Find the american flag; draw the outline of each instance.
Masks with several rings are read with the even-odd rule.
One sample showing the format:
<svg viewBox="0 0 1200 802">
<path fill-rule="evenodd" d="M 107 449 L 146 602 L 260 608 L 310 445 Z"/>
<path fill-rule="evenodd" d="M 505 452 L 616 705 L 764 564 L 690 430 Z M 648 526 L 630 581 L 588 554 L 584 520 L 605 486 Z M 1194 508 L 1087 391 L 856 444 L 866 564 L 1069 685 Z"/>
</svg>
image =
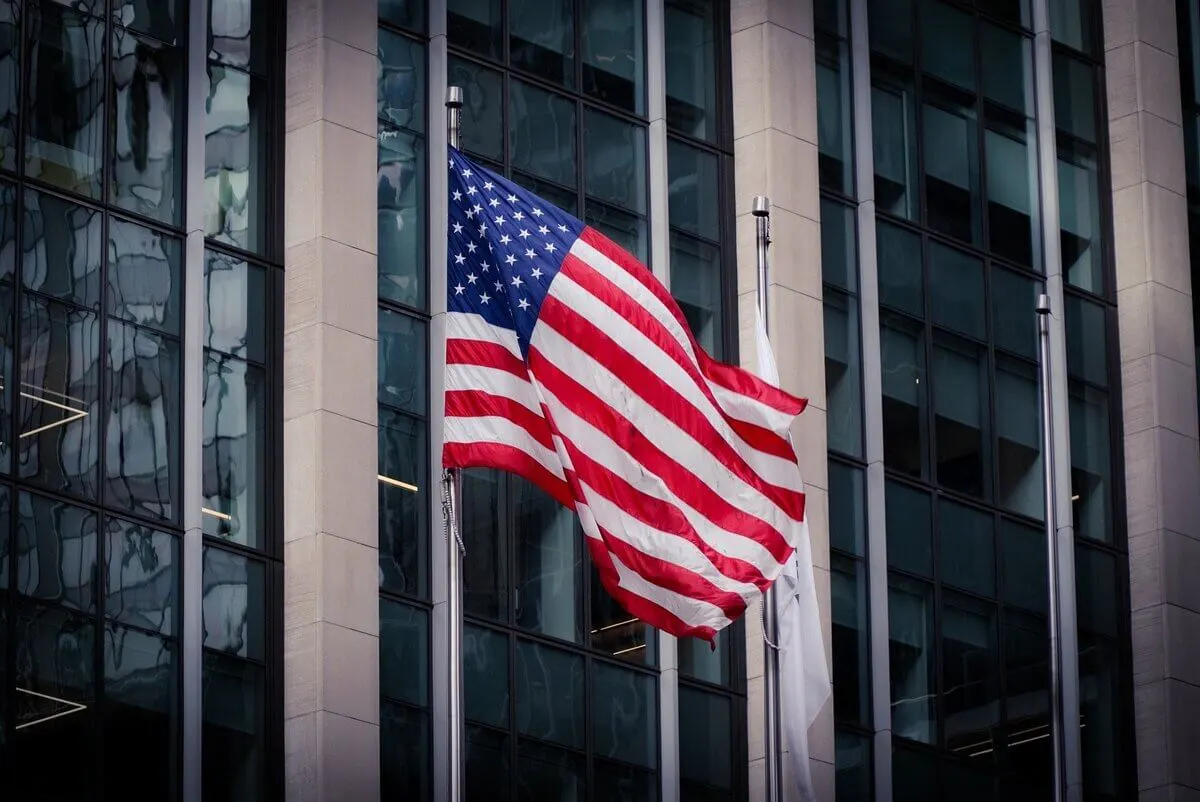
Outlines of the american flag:
<svg viewBox="0 0 1200 802">
<path fill-rule="evenodd" d="M 576 512 L 605 589 L 632 615 L 675 636 L 695 636 L 710 641 L 775 580 L 797 545 L 805 512 L 803 485 L 787 429 L 807 403 L 741 369 L 717 362 L 699 347 L 671 295 L 647 268 L 596 230 L 450 148 L 450 179 L 444 467 L 488 467 L 518 473 Z"/>
</svg>

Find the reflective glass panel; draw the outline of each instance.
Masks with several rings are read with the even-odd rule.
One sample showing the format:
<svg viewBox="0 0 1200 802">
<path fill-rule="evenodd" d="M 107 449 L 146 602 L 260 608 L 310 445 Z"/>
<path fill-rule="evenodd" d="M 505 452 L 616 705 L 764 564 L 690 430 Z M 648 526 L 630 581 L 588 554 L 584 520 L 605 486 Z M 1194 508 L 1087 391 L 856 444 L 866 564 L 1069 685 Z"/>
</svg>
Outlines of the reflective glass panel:
<svg viewBox="0 0 1200 802">
<path fill-rule="evenodd" d="M 868 661 L 870 632 L 868 626 L 867 578 L 864 563 L 835 553 L 831 555 L 831 587 L 833 672 L 835 716 L 837 720 L 867 724 L 871 715 L 869 707 L 869 674 Z"/>
<path fill-rule="evenodd" d="M 888 608 L 889 612 L 889 651 L 892 723 L 894 735 L 931 744 L 937 743 L 937 708 L 935 635 L 933 621 L 933 592 L 930 584 L 892 575 L 889 580 Z"/>
<path fill-rule="evenodd" d="M 1117 644 L 1106 639 L 1084 636 L 1080 640 L 1079 670 L 1080 676 L 1080 719 L 1089 725 L 1081 728 L 1082 773 L 1085 795 L 1095 799 L 1113 799 L 1128 798 L 1123 768 L 1128 763 L 1122 756 L 1127 745 L 1121 742 L 1123 711 L 1130 710 L 1121 676 L 1123 672 L 1121 652 Z M 1188 731 L 1194 732 L 1195 724 L 1187 724 Z"/>
<path fill-rule="evenodd" d="M 993 342 L 997 347 L 1032 360 L 1038 359 L 1037 330 L 1030 317 L 1036 307 L 1036 301 L 1039 285 L 1032 280 L 1010 271 L 994 266 L 991 271 L 991 290 L 993 329 Z"/>
<path fill-rule="evenodd" d="M 935 432 L 937 478 L 942 486 L 967 494 L 984 497 L 990 496 L 989 430 L 990 426 L 987 353 L 985 348 L 941 332 L 935 332 L 933 357 Z"/>
<path fill-rule="evenodd" d="M 266 680 L 264 667 L 225 654 L 206 652 L 204 656 L 202 699 L 203 703 L 203 729 L 202 748 L 203 756 L 202 785 L 204 802 L 256 802 L 264 797 L 267 756 Z"/>
<path fill-rule="evenodd" d="M 657 633 L 641 621 L 634 618 L 612 598 L 602 584 L 594 564 L 589 563 L 591 571 L 591 612 L 589 642 L 592 647 L 610 654 L 618 659 L 633 663 L 655 665 L 657 658 Z"/>
<path fill-rule="evenodd" d="M 829 506 L 830 546 L 855 556 L 863 556 L 866 543 L 865 480 L 863 470 L 830 458 L 828 463 L 829 479 Z"/>
<path fill-rule="evenodd" d="M 1068 372 L 1071 377 L 1101 386 L 1107 385 L 1106 311 L 1105 307 L 1074 295 L 1067 294 L 1064 299 Z"/>
<path fill-rule="evenodd" d="M 99 211 L 31 190 L 25 190 L 24 235 L 21 271 L 23 286 L 29 290 L 98 311 L 101 298 L 101 279 L 104 248 L 103 233 L 103 214 Z"/>
<path fill-rule="evenodd" d="M 966 242 L 979 242 L 981 238 L 981 224 L 978 200 L 980 196 L 980 172 L 977 125 L 973 108 L 939 100 L 937 106 L 927 101 L 923 106 L 924 172 L 928 225 L 933 229 Z"/>
<path fill-rule="evenodd" d="M 528 481 L 515 479 L 516 562 L 517 576 L 516 621 L 519 626 L 561 639 L 578 642 L 582 639 L 583 621 L 583 595 L 584 543 L 578 532 L 575 514 Z"/>
<path fill-rule="evenodd" d="M 981 63 L 987 66 L 982 72 L 983 93 L 987 99 L 1007 106 L 1029 116 L 1033 116 L 1033 95 L 1031 41 L 1017 33 L 985 22 L 980 25 Z"/>
<path fill-rule="evenodd" d="M 465 798 L 470 802 L 507 802 L 511 799 L 510 784 L 510 749 L 508 736 L 483 727 L 468 724 L 465 728 L 466 743 L 465 748 L 466 771 L 464 780 Z"/>
<path fill-rule="evenodd" d="M 996 437 L 999 501 L 1005 507 L 1033 518 L 1041 518 L 1044 512 L 1044 481 L 1041 457 L 1041 448 L 1039 378 L 1036 365 L 997 353 L 995 379 Z"/>
<path fill-rule="evenodd" d="M 1113 554 L 1081 544 L 1076 544 L 1075 560 L 1076 589 L 1079 626 L 1082 631 L 1116 637 L 1118 633 L 1119 601 L 1117 559 Z"/>
<path fill-rule="evenodd" d="M 503 52 L 503 33 L 502 0 L 448 0 L 447 29 L 451 43 L 495 59 L 501 59 Z M 384 2 L 393 2 L 396 0 L 380 0 Z"/>
<path fill-rule="evenodd" d="M 423 137 L 381 124 L 378 129 L 377 201 L 379 297 L 419 309 L 427 307 L 427 291 L 426 242 L 427 232 L 425 192 L 426 174 L 425 141 Z"/>
<path fill-rule="evenodd" d="M 593 701 L 592 712 L 592 751 L 597 756 L 649 768 L 657 767 L 658 760 L 658 699 L 656 678 L 652 675 L 627 669 L 598 661 L 592 664 L 591 688 Z"/>
<path fill-rule="evenodd" d="M 113 18 L 115 23 L 124 27 L 153 36 L 164 43 L 177 44 L 184 34 L 180 12 L 183 5 L 175 0 L 112 0 Z"/>
<path fill-rule="evenodd" d="M 19 134 L 19 121 L 21 76 L 20 53 L 21 0 L 0 0 L 0 169 L 16 170 L 17 140 Z"/>
<path fill-rule="evenodd" d="M 888 562 L 890 567 L 933 578 L 933 522 L 930 498 L 927 493 L 890 480 L 886 486 L 886 510 L 885 514 L 888 549 Z"/>
<path fill-rule="evenodd" d="M 266 357 L 266 337 L 268 313 L 266 290 L 267 275 L 264 269 L 240 259 L 211 251 L 205 251 L 205 347 L 253 361 L 262 362 Z"/>
<path fill-rule="evenodd" d="M 885 464 L 903 473 L 915 476 L 926 476 L 929 445 L 927 417 L 927 379 L 925 361 L 924 328 L 900 316 L 885 313 L 881 315 L 882 389 Z"/>
<path fill-rule="evenodd" d="M 952 751 L 961 751 L 965 746 L 977 751 L 992 745 L 993 727 L 1000 721 L 999 660 L 996 626 L 996 611 L 993 605 L 953 593 L 944 593 L 941 626 L 941 665 L 944 694 L 941 701 L 944 706 L 946 747 Z"/>
<path fill-rule="evenodd" d="M 507 728 L 509 724 L 510 697 L 509 692 L 509 637 L 493 630 L 467 624 L 463 628 L 463 680 L 465 716 L 470 721 L 480 722 L 494 727 Z"/>
<path fill-rule="evenodd" d="M 981 595 L 996 596 L 994 524 L 994 515 L 942 498 L 938 504 L 940 560 L 938 570 L 943 582 Z"/>
<path fill-rule="evenodd" d="M 509 39 L 509 56 L 512 66 L 526 70 L 554 83 L 570 88 L 575 87 L 575 35 L 574 2 L 570 0 L 509 0 L 508 7 Z"/>
<path fill-rule="evenodd" d="M 680 673 L 685 676 L 721 685 L 730 685 L 733 678 L 733 670 L 731 665 L 736 648 L 734 643 L 735 639 L 745 637 L 740 621 L 744 623 L 744 618 L 717 632 L 714 649 L 706 642 L 694 637 L 680 638 L 677 642 L 677 649 Z"/>
<path fill-rule="evenodd" d="M 986 340 L 986 315 L 984 297 L 984 278 L 982 261 L 961 251 L 947 247 L 932 241 L 929 246 L 929 282 L 932 318 L 935 324 L 962 333 L 980 340 Z"/>
<path fill-rule="evenodd" d="M 205 648 L 241 658 L 260 660 L 264 658 L 266 637 L 265 626 L 265 569 L 263 564 L 216 547 L 206 546 L 203 553 L 203 623 Z"/>
<path fill-rule="evenodd" d="M 606 236 L 619 246 L 634 256 L 645 265 L 649 265 L 650 261 L 648 228 L 646 218 L 636 214 L 630 213 L 612 206 L 589 199 L 585 209 L 584 222 Z"/>
<path fill-rule="evenodd" d="M 880 211 L 909 219 L 917 219 L 919 215 L 916 118 L 915 94 L 910 79 L 889 78 L 872 84 L 872 129 L 876 203 Z M 888 6 L 900 6 L 893 0 L 885 0 Z M 952 149 L 945 157 L 952 160 L 954 153 Z"/>
<path fill-rule="evenodd" d="M 923 66 L 926 72 L 940 79 L 973 91 L 976 85 L 974 34 L 974 20 L 971 15 L 935 0 L 922 0 L 920 14 L 921 53 Z M 947 46 L 952 41 L 955 46 Z"/>
<path fill-rule="evenodd" d="M 179 573 L 179 541 L 176 536 L 138 524 L 108 517 L 105 526 L 104 566 L 105 584 L 105 615 L 109 618 L 148 631 L 170 636 L 177 632 Z"/>
<path fill-rule="evenodd" d="M 1093 68 L 1085 62 L 1064 55 L 1056 51 L 1053 58 L 1054 107 L 1056 128 L 1090 143 L 1097 142 L 1095 83 Z"/>
<path fill-rule="evenodd" d="M 671 226 L 713 241 L 720 241 L 720 212 L 718 186 L 718 164 L 716 156 L 675 140 L 668 140 L 669 212 Z"/>
<path fill-rule="evenodd" d="M 843 0 L 817 0 L 814 4 L 814 11 L 815 25 L 818 31 L 835 35 L 842 38 L 847 38 L 851 35 L 849 29 L 850 19 L 849 4 Z"/>
<path fill-rule="evenodd" d="M 997 18 L 1020 24 L 1026 28 L 1031 26 L 1031 12 L 1029 0 L 976 0 L 976 4 L 980 9 Z"/>
<path fill-rule="evenodd" d="M 264 28 L 275 21 L 267 18 L 269 0 L 211 0 L 209 7 L 210 30 L 208 58 L 222 65 L 246 69 L 256 74 L 263 74 L 269 67 L 266 59 L 267 49 L 261 41 Z"/>
<path fill-rule="evenodd" d="M 1032 188 L 1037 186 L 1035 157 L 1033 121 L 1027 120 L 1018 125 L 988 119 L 985 134 L 985 164 L 987 188 L 987 217 L 990 251 L 1020 264 L 1041 269 L 1040 220 L 1037 215 L 1037 200 Z"/>
<path fill-rule="evenodd" d="M 1060 199 L 1060 238 L 1063 269 L 1070 284 L 1095 293 L 1103 292 L 1102 237 L 1100 217 L 1099 177 L 1097 159 L 1091 148 L 1077 144 L 1061 143 L 1058 149 L 1058 180 Z"/>
<path fill-rule="evenodd" d="M 0 472 L 6 473 L 10 470 L 13 446 L 11 433 L 12 419 L 16 389 L 14 378 L 14 311 L 16 295 L 15 285 L 17 264 L 16 241 L 18 224 L 17 219 L 17 191 L 15 187 L 0 181 Z"/>
<path fill-rule="evenodd" d="M 432 792 L 429 715 L 427 711 L 407 705 L 385 700 L 381 703 L 381 722 L 380 727 L 381 799 L 410 800 L 431 799 Z"/>
<path fill-rule="evenodd" d="M 26 295 L 22 309 L 21 330 L 20 400 L 18 406 L 18 463 L 20 475 L 54 490 L 92 498 L 96 496 L 98 479 L 99 413 L 101 329 L 96 314 Z"/>
<path fill-rule="evenodd" d="M 104 102 L 106 79 L 104 64 L 104 22 L 54 3 L 27 3 L 28 83 L 25 88 L 26 132 L 25 169 L 26 175 L 93 198 L 100 198 L 104 156 Z"/>
<path fill-rule="evenodd" d="M 106 762 L 104 774 L 105 799 L 172 799 L 179 779 L 175 752 L 181 725 L 176 698 L 179 684 L 178 649 L 174 642 L 121 626 L 108 626 L 104 632 L 104 687 L 103 728 Z M 134 751 L 139 757 L 136 768 L 121 766 L 120 757 Z"/>
<path fill-rule="evenodd" d="M 263 151 L 265 144 L 262 130 L 265 92 L 261 80 L 237 69 L 210 64 L 208 71 L 208 96 L 205 108 L 205 233 L 216 240 L 253 251 L 261 250 L 264 244 L 266 198 Z"/>
<path fill-rule="evenodd" d="M 861 361 L 858 308 L 856 299 L 834 290 L 827 290 L 824 310 L 825 378 L 828 401 L 827 426 L 828 449 L 856 456 L 862 456 L 863 421 Z"/>
<path fill-rule="evenodd" d="M 107 326 L 108 342 L 108 406 L 105 427 L 105 500 L 110 505 L 149 517 L 171 519 L 179 515 L 174 500 L 178 478 L 180 438 L 179 415 L 181 378 L 179 364 L 180 358 L 178 342 L 137 327 L 110 319 Z"/>
<path fill-rule="evenodd" d="M 1049 4 L 1050 29 L 1054 39 L 1073 48 L 1087 52 L 1092 50 L 1097 46 L 1095 30 L 1097 11 L 1095 0 L 1052 0 Z"/>
<path fill-rule="evenodd" d="M 207 350 L 204 359 L 202 469 L 203 502 L 202 515 L 204 533 L 256 548 L 264 548 L 266 508 L 265 500 L 267 465 L 271 460 L 266 438 L 266 376 L 262 369 L 235 358 Z"/>
<path fill-rule="evenodd" d="M 716 247 L 673 231 L 670 235 L 671 259 L 671 292 L 679 304 L 692 331 L 700 345 L 711 355 L 719 359 L 723 351 L 722 328 L 722 294 L 720 260 L 720 252 Z"/>
<path fill-rule="evenodd" d="M 849 45 L 846 41 L 818 35 L 816 65 L 818 142 L 819 148 L 819 177 L 821 186 L 849 196 L 854 196 L 853 130 L 852 125 L 853 101 L 851 91 Z"/>
<path fill-rule="evenodd" d="M 522 739 L 519 743 L 517 774 L 518 781 L 517 799 L 521 802 L 539 802 L 543 800 L 584 800 L 587 794 L 586 775 L 586 759 L 584 755 L 568 751 L 532 741 Z"/>
<path fill-rule="evenodd" d="M 646 132 L 641 126 L 624 122 L 612 116 L 586 109 L 584 116 L 584 185 L 587 195 L 639 213 L 646 213 Z"/>
<path fill-rule="evenodd" d="M 637 113 L 644 111 L 644 77 L 645 71 L 644 46 L 644 13 L 642 0 L 583 0 L 581 10 L 582 18 L 580 28 L 584 94 Z"/>
<path fill-rule="evenodd" d="M 425 47 L 416 41 L 380 28 L 378 41 L 377 113 L 379 120 L 391 126 L 404 128 L 417 133 L 424 133 L 426 118 L 425 106 L 427 95 L 425 77 Z"/>
<path fill-rule="evenodd" d="M 576 105 L 565 98 L 514 79 L 510 85 L 509 133 L 510 139 L 510 157 L 513 168 L 567 187 L 576 187 Z M 538 14 L 546 14 L 545 9 L 539 7 Z"/>
<path fill-rule="evenodd" d="M 593 761 L 593 791 L 595 799 L 618 799 L 633 802 L 655 802 L 659 799 L 660 781 L 652 770 L 640 769 L 625 763 L 595 757 Z"/>
<path fill-rule="evenodd" d="M 501 503 L 507 500 L 507 484 L 500 472 L 492 469 L 470 469 L 462 471 L 461 530 L 466 552 L 471 556 L 463 562 L 463 585 L 464 609 L 468 614 L 495 620 L 506 621 L 510 619 L 512 606 L 509 549 L 509 541 L 501 531 Z"/>
<path fill-rule="evenodd" d="M 418 31 L 423 31 L 425 27 L 426 4 L 425 0 L 378 0 L 378 14 L 379 18 L 396 25 Z"/>
<path fill-rule="evenodd" d="M 733 747 L 731 740 L 733 713 L 730 698 L 681 684 L 678 690 L 679 703 L 680 773 L 682 784 L 681 799 L 696 800 L 720 799 L 714 791 L 733 790 Z"/>
<path fill-rule="evenodd" d="M 858 289 L 857 266 L 857 232 L 855 207 L 847 205 L 822 197 L 820 203 L 821 269 L 824 282 L 854 294 Z"/>
<path fill-rule="evenodd" d="M 183 143 L 185 91 L 181 51 L 116 26 L 112 31 L 111 100 L 112 125 L 110 197 L 113 204 L 150 217 L 172 223 L 179 223 L 182 212 Z"/>
<path fill-rule="evenodd" d="M 879 220 L 876 227 L 880 300 L 883 304 L 918 317 L 924 317 L 924 286 L 921 256 L 921 241 L 918 235 L 903 228 Z"/>
<path fill-rule="evenodd" d="M 1075 527 L 1077 536 L 1108 542 L 1112 537 L 1110 446 L 1110 424 L 1107 394 L 1072 383 L 1069 401 L 1072 479 L 1071 485 Z"/>
<path fill-rule="evenodd" d="M 380 620 L 380 693 L 385 699 L 423 707 L 429 705 L 429 650 L 428 613 L 412 606 L 381 598 L 379 610 Z"/>
<path fill-rule="evenodd" d="M 182 243 L 177 238 L 165 236 L 154 230 L 116 218 L 110 218 L 109 225 L 107 295 L 107 310 L 109 315 L 170 334 L 179 334 L 181 314 Z"/>
<path fill-rule="evenodd" d="M 9 590 L 9 568 L 12 557 L 11 528 L 11 497 L 9 489 L 5 486 L 0 485 L 0 590 Z M 0 618 L 3 618 L 3 605 L 0 603 Z M 4 635 L 0 635 L 0 648 L 4 643 Z M 0 678 L 3 678 L 3 671 L 0 671 Z M 0 712 L 4 709 L 0 704 Z"/>
<path fill-rule="evenodd" d="M 427 425 L 422 421 L 380 406 L 379 411 L 379 446 L 378 486 L 379 492 L 380 584 L 384 590 L 420 596 L 427 595 L 427 555 L 430 481 L 428 463 Z M 464 508 L 463 532 L 468 530 Z M 468 564 L 477 561 L 474 551 Z"/>
<path fill-rule="evenodd" d="M 503 160 L 504 111 L 503 104 L 503 77 L 500 73 L 450 55 L 448 62 L 448 80 L 450 85 L 457 85 L 463 87 L 463 98 L 461 144 L 463 150 L 497 163 Z M 453 22 L 450 27 L 452 41 L 455 35 Z M 453 20 L 455 3 L 451 3 L 451 20 Z M 495 2 L 498 10 L 499 0 L 490 0 Z"/>
<path fill-rule="evenodd" d="M 665 0 L 665 29 L 671 33 L 666 38 L 666 115 L 669 128 L 702 140 L 715 141 L 718 133 L 716 40 L 716 4 L 691 0 Z"/>
<path fill-rule="evenodd" d="M 912 0 L 868 0 L 868 20 L 870 49 L 903 63 L 911 64 L 913 59 L 913 37 L 912 30 L 915 17 Z"/>
<path fill-rule="evenodd" d="M 99 575 L 97 568 L 100 532 L 98 519 L 95 513 L 42 496 L 20 493 L 14 551 L 17 572 L 16 589 L 20 594 L 86 613 L 94 612 L 97 599 L 96 581 Z"/>
<path fill-rule="evenodd" d="M 378 397 L 380 402 L 417 415 L 424 415 L 427 409 L 426 344 L 426 324 L 414 318 L 380 308 L 378 326 L 379 341 L 378 368 Z"/>
<path fill-rule="evenodd" d="M 585 741 L 584 718 L 584 658 L 579 655 L 526 641 L 517 642 L 516 665 L 516 714 L 518 731 L 524 735 L 582 750 Z"/>
<path fill-rule="evenodd" d="M 835 735 L 835 767 L 836 777 L 835 784 L 836 802 L 860 802 L 871 799 L 872 755 L 870 738 L 844 730 L 838 729 Z"/>
<path fill-rule="evenodd" d="M 1002 597 L 1006 603 L 1039 613 L 1045 613 L 1047 609 L 1048 590 L 1046 562 L 1047 558 L 1045 531 L 1002 518 L 999 529 L 1002 559 Z"/>
</svg>

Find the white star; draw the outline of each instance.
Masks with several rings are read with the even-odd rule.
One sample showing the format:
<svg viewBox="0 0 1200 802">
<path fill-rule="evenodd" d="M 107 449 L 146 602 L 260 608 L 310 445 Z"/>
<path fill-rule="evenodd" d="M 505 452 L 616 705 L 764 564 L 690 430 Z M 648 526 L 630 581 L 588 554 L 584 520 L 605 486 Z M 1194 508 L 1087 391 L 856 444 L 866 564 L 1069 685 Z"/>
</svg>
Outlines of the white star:
<svg viewBox="0 0 1200 802">
<path fill-rule="evenodd" d="M 488 273 L 490 270 L 490 265 L 487 261 L 483 261 L 481 264 L 482 269 L 484 273 Z"/>
<path fill-rule="evenodd" d="M 460 295 L 464 292 L 465 288 L 459 282 L 454 288 L 456 295 Z"/>
<path fill-rule="evenodd" d="M 489 180 L 484 183 L 484 189 L 489 191 L 494 188 L 494 183 Z"/>
<path fill-rule="evenodd" d="M 511 279 L 511 284 L 519 288 L 523 284 L 522 280 L 519 275 L 518 276 L 514 276 L 512 280 Z"/>
<path fill-rule="evenodd" d="M 517 258 L 510 253 L 505 259 L 506 264 L 511 265 L 515 264 Z"/>
<path fill-rule="evenodd" d="M 497 292 L 499 292 L 503 290 L 503 286 L 501 282 L 497 280 L 494 284 L 494 286 Z"/>
<path fill-rule="evenodd" d="M 540 234 L 545 235 L 549 233 L 549 227 L 543 225 L 538 228 Z"/>
<path fill-rule="evenodd" d="M 473 285 L 478 278 L 474 273 L 469 273 L 467 276 L 469 285 Z"/>
<path fill-rule="evenodd" d="M 537 255 L 533 249 L 526 249 L 525 253 L 528 258 L 532 259 Z"/>
<path fill-rule="evenodd" d="M 474 213 L 472 209 L 467 209 L 465 212 L 467 219 L 473 219 L 474 215 Z"/>
<path fill-rule="evenodd" d="M 475 204 L 473 208 L 473 209 L 475 213 L 479 213 L 483 211 L 483 206 L 479 204 Z"/>
<path fill-rule="evenodd" d="M 463 227 L 460 223 L 456 222 L 453 225 L 454 233 L 462 233 Z"/>
<path fill-rule="evenodd" d="M 509 194 L 507 197 L 507 201 L 511 204 L 515 204 L 518 200 L 517 196 L 513 194 Z"/>
<path fill-rule="evenodd" d="M 533 210 L 533 214 L 537 217 L 541 217 L 543 214 L 542 210 L 538 208 L 534 208 Z"/>
<path fill-rule="evenodd" d="M 468 242 L 467 247 L 469 253 L 474 253 L 478 246 L 472 242 Z"/>
<path fill-rule="evenodd" d="M 472 195 L 476 194 L 478 190 L 473 185 L 468 187 L 467 193 L 468 195 Z"/>
<path fill-rule="evenodd" d="M 567 225 L 565 224 L 561 224 L 558 226 L 561 232 L 566 232 L 569 230 Z"/>
<path fill-rule="evenodd" d="M 556 245 L 552 242 L 547 242 L 544 247 L 547 252 L 553 253 L 556 249 Z"/>
<path fill-rule="evenodd" d="M 452 158 L 448 160 L 449 162 L 449 167 L 452 168 L 453 168 L 454 164 L 454 162 Z"/>
<path fill-rule="evenodd" d="M 506 221 L 504 216 L 501 215 L 493 219 L 497 225 L 503 225 Z"/>
<path fill-rule="evenodd" d="M 531 276 L 535 279 L 540 279 L 543 273 L 539 267 L 535 267 L 531 273 Z"/>
<path fill-rule="evenodd" d="M 489 205 L 493 208 L 497 207 L 500 203 L 499 199 L 493 197 L 489 202 Z"/>
<path fill-rule="evenodd" d="M 453 199 L 456 201 L 462 201 L 462 193 L 456 189 L 452 194 Z"/>
<path fill-rule="evenodd" d="M 511 242 L 511 238 L 508 234 L 503 234 L 500 239 L 501 244 L 506 245 Z"/>
<path fill-rule="evenodd" d="M 462 253 L 455 255 L 455 264 L 465 264 L 465 257 Z"/>
<path fill-rule="evenodd" d="M 487 229 L 486 224 L 482 224 L 479 229 L 479 235 L 481 238 L 485 236 Z"/>
<path fill-rule="evenodd" d="M 521 211 L 516 211 L 513 215 L 513 219 L 520 221 L 524 219 L 525 215 Z"/>
<path fill-rule="evenodd" d="M 464 178 L 468 178 L 472 175 L 472 171 L 468 168 L 469 169 L 464 169 L 461 174 Z"/>
<path fill-rule="evenodd" d="M 519 300 L 518 304 L 521 310 L 527 310 L 531 304 L 525 299 L 523 298 Z"/>
<path fill-rule="evenodd" d="M 522 240 L 531 236 L 529 231 L 526 229 L 521 229 L 519 235 Z"/>
<path fill-rule="evenodd" d="M 490 301 L 490 296 L 485 292 L 480 297 L 480 301 L 482 304 L 486 304 Z"/>
</svg>

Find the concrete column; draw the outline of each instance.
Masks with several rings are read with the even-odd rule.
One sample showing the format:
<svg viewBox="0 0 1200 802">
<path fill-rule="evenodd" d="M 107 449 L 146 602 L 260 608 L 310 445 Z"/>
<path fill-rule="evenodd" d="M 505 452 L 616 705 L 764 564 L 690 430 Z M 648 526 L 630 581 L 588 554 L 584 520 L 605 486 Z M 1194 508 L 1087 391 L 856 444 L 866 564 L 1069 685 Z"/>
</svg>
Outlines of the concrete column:
<svg viewBox="0 0 1200 802">
<path fill-rule="evenodd" d="M 1200 730 L 1200 595 L 1194 578 L 1200 567 L 1200 451 L 1198 447 L 1196 379 L 1186 201 L 1185 167 L 1174 3 L 1106 0 L 1104 14 L 1123 401 L 1139 796 L 1143 801 L 1200 798 L 1200 766 L 1194 758 Z"/>
<path fill-rule="evenodd" d="M 734 0 L 731 11 L 738 267 L 738 313 L 742 364 L 755 365 L 754 314 L 756 299 L 755 225 L 750 211 L 754 195 L 768 195 L 772 201 L 770 298 L 773 344 L 784 388 L 808 399 L 810 404 L 792 429 L 808 497 L 808 513 L 827 664 L 831 661 L 831 636 L 823 318 L 820 248 L 815 44 L 812 0 Z M 750 784 L 750 799 L 761 799 L 765 781 L 763 644 L 759 604 L 746 613 Z M 810 761 L 818 799 L 834 799 L 834 737 L 833 704 L 831 696 L 809 733 Z M 790 755 L 784 755 L 784 797 L 790 799 L 795 790 L 790 775 Z"/>
<path fill-rule="evenodd" d="M 287 75 L 285 200 L 286 278 L 285 325 L 285 730 L 287 799 L 319 802 L 349 799 L 373 800 L 379 797 L 379 690 L 376 381 L 377 346 L 376 211 L 376 0 L 290 0 L 287 18 Z"/>
</svg>

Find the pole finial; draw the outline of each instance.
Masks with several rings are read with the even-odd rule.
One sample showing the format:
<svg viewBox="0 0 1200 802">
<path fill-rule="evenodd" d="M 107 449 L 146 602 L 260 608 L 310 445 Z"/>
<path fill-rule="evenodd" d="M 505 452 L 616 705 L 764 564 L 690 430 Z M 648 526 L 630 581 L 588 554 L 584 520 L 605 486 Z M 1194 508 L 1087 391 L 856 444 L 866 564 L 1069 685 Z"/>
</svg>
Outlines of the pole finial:
<svg viewBox="0 0 1200 802">
<path fill-rule="evenodd" d="M 752 208 L 752 214 L 757 217 L 765 217 L 770 215 L 770 201 L 768 197 L 759 195 L 754 197 Z"/>
<path fill-rule="evenodd" d="M 463 87 L 451 85 L 447 89 L 446 102 L 446 106 L 450 108 L 461 108 L 463 104 Z"/>
<path fill-rule="evenodd" d="M 1048 315 L 1051 310 L 1051 304 L 1049 295 L 1045 293 L 1040 293 L 1037 300 L 1036 312 L 1040 315 Z"/>
</svg>

